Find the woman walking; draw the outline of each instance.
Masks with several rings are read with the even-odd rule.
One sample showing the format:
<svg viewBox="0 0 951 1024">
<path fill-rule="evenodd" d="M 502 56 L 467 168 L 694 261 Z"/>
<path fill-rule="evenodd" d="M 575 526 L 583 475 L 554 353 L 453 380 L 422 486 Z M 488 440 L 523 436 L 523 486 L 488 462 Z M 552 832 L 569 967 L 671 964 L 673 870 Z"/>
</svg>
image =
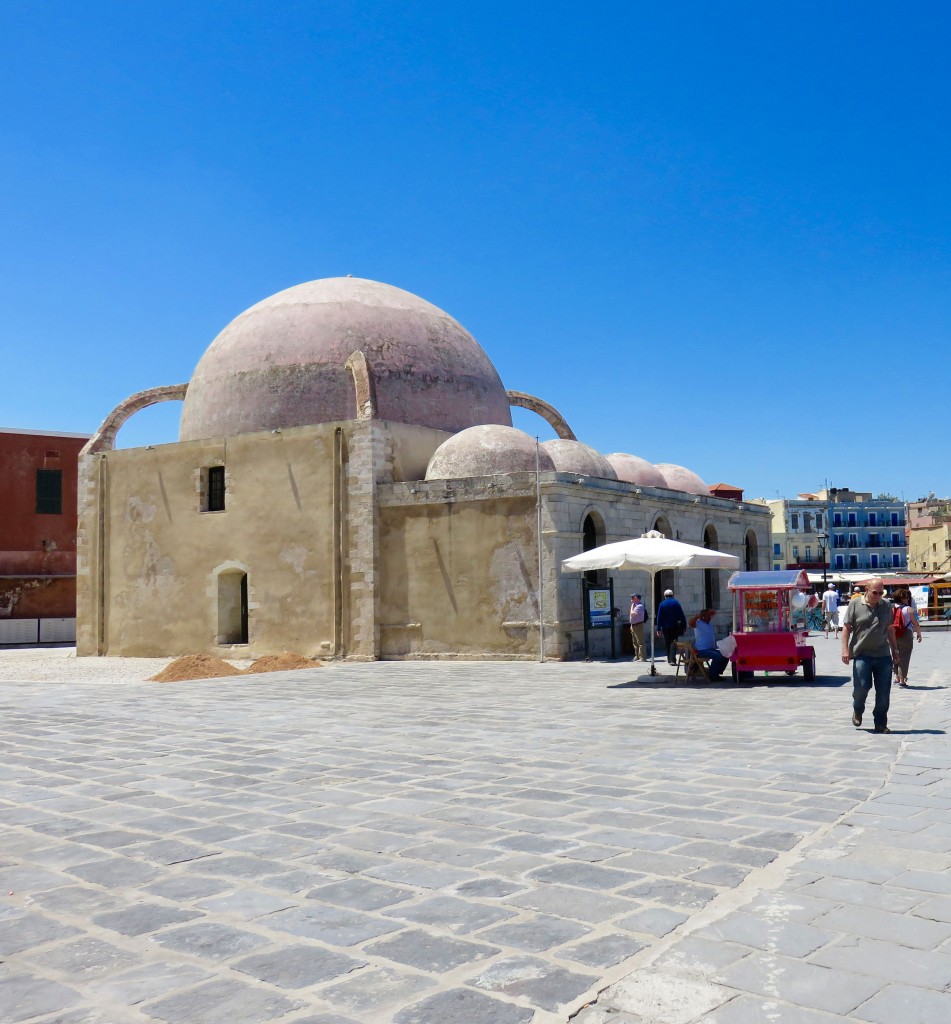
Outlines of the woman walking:
<svg viewBox="0 0 951 1024">
<path fill-rule="evenodd" d="M 915 640 L 920 642 L 922 638 L 921 629 L 909 588 L 902 586 L 895 589 L 892 596 L 895 608 L 895 617 L 894 622 L 899 654 L 897 673 L 899 686 L 907 688 L 910 659 Z"/>
</svg>

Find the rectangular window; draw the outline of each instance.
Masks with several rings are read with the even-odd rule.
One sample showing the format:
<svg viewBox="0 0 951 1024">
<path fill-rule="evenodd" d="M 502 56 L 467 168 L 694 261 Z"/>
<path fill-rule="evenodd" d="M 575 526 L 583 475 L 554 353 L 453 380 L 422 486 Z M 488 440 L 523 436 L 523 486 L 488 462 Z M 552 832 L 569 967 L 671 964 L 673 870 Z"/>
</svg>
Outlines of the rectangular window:
<svg viewBox="0 0 951 1024">
<path fill-rule="evenodd" d="M 799 556 L 799 549 L 797 545 L 794 545 L 792 549 L 793 558 L 798 560 Z"/>
<path fill-rule="evenodd" d="M 892 546 L 901 546 L 902 544 L 901 535 L 898 533 L 892 533 Z"/>
<path fill-rule="evenodd" d="M 900 555 L 896 554 L 892 554 L 892 563 L 893 567 L 897 567 L 901 565 Z"/>
<path fill-rule="evenodd" d="M 841 513 L 838 512 L 834 513 L 833 524 L 835 527 L 839 527 L 843 526 Z"/>
<path fill-rule="evenodd" d="M 840 570 L 844 568 L 844 555 L 835 555 L 835 564 L 837 569 Z"/>
<path fill-rule="evenodd" d="M 58 469 L 36 469 L 36 514 L 62 514 L 62 471 Z"/>
<path fill-rule="evenodd" d="M 816 512 L 816 530 L 819 531 L 823 529 L 823 519 L 822 512 Z"/>
<path fill-rule="evenodd" d="M 868 525 L 871 526 L 877 526 L 877 517 L 875 512 L 869 512 Z"/>
<path fill-rule="evenodd" d="M 807 545 L 805 549 L 805 555 L 806 561 L 811 561 L 812 557 L 811 546 Z"/>
<path fill-rule="evenodd" d="M 848 525 L 853 526 L 857 525 L 857 520 L 855 512 L 848 512 Z"/>
<path fill-rule="evenodd" d="M 798 530 L 799 526 L 799 517 L 797 513 L 790 513 L 791 530 Z"/>
<path fill-rule="evenodd" d="M 877 554 L 873 553 L 871 556 L 871 568 L 877 568 L 879 563 L 879 559 Z"/>
<path fill-rule="evenodd" d="M 858 556 L 853 554 L 849 556 L 849 569 L 858 569 Z"/>
<path fill-rule="evenodd" d="M 895 526 L 899 525 L 899 513 L 893 512 L 891 515 L 891 525 Z"/>
<path fill-rule="evenodd" d="M 216 512 L 225 510 L 225 466 L 208 466 L 201 470 L 201 484 L 200 507 L 202 512 Z"/>
<path fill-rule="evenodd" d="M 849 533 L 848 544 L 849 547 L 857 547 L 858 543 L 857 534 L 855 533 Z"/>
<path fill-rule="evenodd" d="M 774 556 L 779 556 L 781 553 L 781 547 L 780 543 L 774 543 L 773 548 L 774 546 Z"/>
</svg>

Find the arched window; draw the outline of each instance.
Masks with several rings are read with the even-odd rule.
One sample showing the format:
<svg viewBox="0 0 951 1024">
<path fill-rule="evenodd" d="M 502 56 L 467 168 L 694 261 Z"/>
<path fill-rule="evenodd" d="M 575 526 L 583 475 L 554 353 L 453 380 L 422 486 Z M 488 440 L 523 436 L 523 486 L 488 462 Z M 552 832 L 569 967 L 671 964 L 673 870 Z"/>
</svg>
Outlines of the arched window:
<svg viewBox="0 0 951 1024">
<path fill-rule="evenodd" d="M 654 589 L 652 614 L 656 614 L 656 610 L 663 599 L 663 594 L 666 589 L 674 590 L 674 570 L 662 570 L 654 575 Z M 659 532 L 668 539 L 673 539 L 673 531 L 669 522 L 664 516 L 658 516 L 651 529 Z"/>
<path fill-rule="evenodd" d="M 586 515 L 582 525 L 582 550 L 586 552 L 595 548 L 605 543 L 605 533 L 603 520 L 597 513 L 593 512 Z M 607 577 L 606 570 L 590 570 L 584 574 L 589 584 L 598 585 L 606 583 Z"/>
<path fill-rule="evenodd" d="M 751 529 L 746 533 L 744 549 L 744 567 L 746 571 L 756 571 L 758 568 L 758 549 L 755 534 Z"/>
<path fill-rule="evenodd" d="M 704 602 L 706 608 L 718 608 L 720 603 L 720 577 L 719 570 L 711 569 L 704 569 Z M 703 546 L 707 549 L 716 550 L 718 546 L 718 539 L 715 527 L 711 524 L 704 529 Z"/>
</svg>

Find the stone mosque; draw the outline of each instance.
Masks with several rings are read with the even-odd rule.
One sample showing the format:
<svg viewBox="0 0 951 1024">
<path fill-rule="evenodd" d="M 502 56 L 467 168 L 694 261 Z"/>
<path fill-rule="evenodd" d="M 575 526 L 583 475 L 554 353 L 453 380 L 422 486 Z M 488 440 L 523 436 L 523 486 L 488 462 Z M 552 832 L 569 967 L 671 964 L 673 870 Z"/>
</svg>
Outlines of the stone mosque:
<svg viewBox="0 0 951 1024">
<path fill-rule="evenodd" d="M 119 404 L 84 448 L 80 462 L 77 649 L 81 655 L 167 656 L 203 652 L 234 657 L 293 652 L 325 659 L 570 659 L 583 652 L 581 576 L 562 574 L 560 561 L 583 550 L 657 529 L 670 537 L 736 554 L 748 569 L 767 564 L 771 522 L 766 508 L 712 495 L 698 475 L 677 464 L 654 464 L 629 453 L 601 454 L 577 439 L 557 409 L 529 393 L 506 389 L 485 351 L 456 320 L 421 298 L 386 284 L 344 276 L 297 285 L 257 303 L 226 326 L 201 356 L 190 382 L 142 391 Z M 137 410 L 165 400 L 182 400 L 180 436 L 176 443 L 115 449 L 117 430 Z M 723 573 L 678 571 L 658 575 L 656 590 L 672 585 L 688 613 L 703 606 L 730 607 Z M 651 611 L 661 595 L 649 595 L 646 573 L 614 572 L 614 603 L 625 620 L 630 593 L 643 592 Z M 530 409 L 550 423 L 558 438 L 541 443 L 512 425 L 512 406 Z M 591 633 L 591 654 L 598 658 L 610 652 L 609 629 Z"/>
</svg>

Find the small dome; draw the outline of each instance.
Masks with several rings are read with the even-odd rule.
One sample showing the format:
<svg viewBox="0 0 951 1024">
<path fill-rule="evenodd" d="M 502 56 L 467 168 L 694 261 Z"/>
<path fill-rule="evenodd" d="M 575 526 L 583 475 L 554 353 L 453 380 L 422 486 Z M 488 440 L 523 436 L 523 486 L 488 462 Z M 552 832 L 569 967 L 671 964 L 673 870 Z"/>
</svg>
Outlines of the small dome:
<svg viewBox="0 0 951 1024">
<path fill-rule="evenodd" d="M 549 455 L 556 471 L 563 473 L 573 473 L 590 477 L 614 480 L 618 478 L 614 469 L 605 457 L 589 446 L 575 440 L 561 439 L 555 439 L 542 442 L 541 449 Z"/>
<path fill-rule="evenodd" d="M 668 482 L 667 486 L 671 489 L 699 495 L 710 495 L 709 488 L 696 474 L 684 467 L 674 464 L 658 464 L 656 468 L 661 471 Z"/>
<path fill-rule="evenodd" d="M 613 453 L 606 455 L 606 459 L 616 472 L 617 479 L 641 486 L 664 487 L 669 487 L 664 475 L 659 468 L 639 457 L 625 453 Z"/>
<path fill-rule="evenodd" d="M 187 440 L 347 420 L 358 415 L 354 381 L 346 362 L 354 352 L 363 353 L 369 375 L 374 418 L 455 432 L 482 423 L 512 424 L 508 396 L 492 363 L 473 337 L 448 314 L 415 295 L 383 283 L 347 277 L 318 280 L 289 288 L 256 304 L 225 327 L 202 356 L 190 381 L 182 409 L 180 439 Z"/>
<path fill-rule="evenodd" d="M 470 427 L 454 435 L 441 444 L 431 458 L 424 479 L 458 479 L 474 477 L 502 475 L 521 472 L 534 472 L 536 468 L 536 442 L 530 435 L 515 428 L 491 424 Z M 538 464 L 540 471 L 552 471 L 556 468 L 549 454 L 539 445 Z"/>
</svg>

